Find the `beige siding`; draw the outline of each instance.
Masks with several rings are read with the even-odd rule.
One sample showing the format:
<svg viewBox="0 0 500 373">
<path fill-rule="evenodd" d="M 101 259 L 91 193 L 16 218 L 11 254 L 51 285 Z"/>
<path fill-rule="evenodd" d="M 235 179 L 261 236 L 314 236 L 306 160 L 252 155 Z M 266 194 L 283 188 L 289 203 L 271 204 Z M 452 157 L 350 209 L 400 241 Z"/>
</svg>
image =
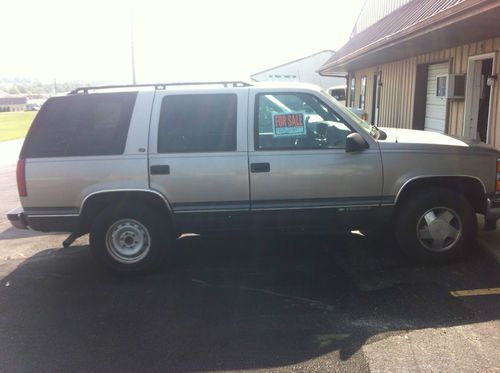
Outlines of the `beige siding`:
<svg viewBox="0 0 500 373">
<path fill-rule="evenodd" d="M 391 127 L 410 128 L 413 115 L 413 105 L 416 65 L 415 58 L 378 66 L 382 74 L 382 83 L 379 120 L 379 124 L 383 126 Z"/>
<path fill-rule="evenodd" d="M 450 65 L 450 73 L 459 74 L 466 74 L 469 56 L 495 52 L 495 73 L 500 74 L 500 38 L 496 38 L 463 45 L 458 47 L 440 50 L 420 55 L 407 59 L 377 66 L 367 69 L 352 72 L 356 77 L 356 106 L 359 106 L 360 78 L 366 74 L 367 82 L 366 110 L 371 120 L 373 93 L 373 75 L 379 69 L 382 73 L 382 83 L 379 122 L 381 126 L 405 128 L 412 128 L 416 72 L 417 64 L 429 64 L 448 61 Z M 489 143 L 500 149 L 500 80 L 492 87 L 492 106 L 490 114 Z M 464 100 L 449 100 L 447 111 L 447 132 L 453 135 L 463 135 L 463 130 L 465 105 Z"/>
</svg>

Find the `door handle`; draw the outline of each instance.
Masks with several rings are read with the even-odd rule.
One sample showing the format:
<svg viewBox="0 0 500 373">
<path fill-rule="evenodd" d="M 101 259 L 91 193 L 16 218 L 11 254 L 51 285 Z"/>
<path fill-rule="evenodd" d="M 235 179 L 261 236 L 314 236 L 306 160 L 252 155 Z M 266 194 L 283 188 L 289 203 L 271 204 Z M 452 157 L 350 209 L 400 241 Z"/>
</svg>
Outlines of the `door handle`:
<svg viewBox="0 0 500 373">
<path fill-rule="evenodd" d="M 170 174 L 170 169 L 169 165 L 154 165 L 150 167 L 150 171 L 151 175 L 166 175 Z"/>
<path fill-rule="evenodd" d="M 268 163 L 251 163 L 250 168 L 252 173 L 259 173 L 266 172 L 270 172 L 270 164 Z"/>
</svg>

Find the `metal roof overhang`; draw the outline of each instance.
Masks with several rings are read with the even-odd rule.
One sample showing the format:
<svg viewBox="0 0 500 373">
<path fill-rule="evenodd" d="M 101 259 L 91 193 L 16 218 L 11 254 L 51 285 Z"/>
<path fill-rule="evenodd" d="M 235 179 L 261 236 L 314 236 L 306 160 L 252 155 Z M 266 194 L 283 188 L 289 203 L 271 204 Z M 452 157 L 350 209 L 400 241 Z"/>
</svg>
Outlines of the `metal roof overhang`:
<svg viewBox="0 0 500 373">
<path fill-rule="evenodd" d="M 444 19 L 434 20 L 430 19 L 422 22 L 410 28 L 384 38 L 344 56 L 323 66 L 318 72 L 324 76 L 329 76 L 379 65 L 400 60 L 433 51 L 454 47 L 473 42 L 500 36 L 500 1 L 493 1 L 473 8 Z"/>
</svg>

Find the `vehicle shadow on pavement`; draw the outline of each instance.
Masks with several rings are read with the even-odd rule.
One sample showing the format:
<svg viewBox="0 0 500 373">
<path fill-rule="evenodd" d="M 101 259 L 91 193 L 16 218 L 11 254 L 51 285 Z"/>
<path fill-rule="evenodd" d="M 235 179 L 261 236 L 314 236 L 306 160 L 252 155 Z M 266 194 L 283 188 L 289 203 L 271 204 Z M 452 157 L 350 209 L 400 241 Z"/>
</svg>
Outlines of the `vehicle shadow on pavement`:
<svg viewBox="0 0 500 373">
<path fill-rule="evenodd" d="M 43 232 L 31 230 L 22 230 L 11 226 L 6 229 L 2 231 L 0 231 L 0 241 L 5 240 L 12 239 L 16 239 L 30 237 L 46 236 L 53 235 L 57 235 L 61 233 L 55 233 Z"/>
<path fill-rule="evenodd" d="M 500 286 L 498 266 L 475 254 L 462 263 L 438 267 L 411 266 L 391 247 L 377 247 L 362 236 L 274 236 L 256 237 L 239 235 L 220 237 L 188 237 L 180 239 L 166 266 L 155 274 L 129 277 L 112 274 L 96 265 L 91 259 L 86 246 L 43 251 L 24 261 L 0 282 L 0 371 L 215 371 L 283 367 L 328 355 L 339 360 L 342 369 L 363 369 L 362 347 L 365 343 L 410 330 L 468 324 L 498 319 L 500 301 L 498 296 L 482 297 L 481 312 L 473 311 L 464 299 L 451 296 L 451 290 Z M 362 361 L 353 367 L 353 357 Z"/>
</svg>

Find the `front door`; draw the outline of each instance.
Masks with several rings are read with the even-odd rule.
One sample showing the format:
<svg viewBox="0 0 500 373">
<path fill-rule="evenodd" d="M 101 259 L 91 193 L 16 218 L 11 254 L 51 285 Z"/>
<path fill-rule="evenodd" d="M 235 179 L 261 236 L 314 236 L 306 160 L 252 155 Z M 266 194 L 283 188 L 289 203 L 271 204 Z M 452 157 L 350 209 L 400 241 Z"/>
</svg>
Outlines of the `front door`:
<svg viewBox="0 0 500 373">
<path fill-rule="evenodd" d="M 493 58 L 487 58 L 481 59 L 471 58 L 469 61 L 468 71 L 467 90 L 465 105 L 465 116 L 464 135 L 467 137 L 477 139 L 483 142 L 488 142 L 488 129 L 491 100 L 491 80 L 487 79 L 493 75 Z"/>
<path fill-rule="evenodd" d="M 445 133 L 446 129 L 446 119 L 447 101 L 445 95 L 438 95 L 438 77 L 448 75 L 449 68 L 449 64 L 447 61 L 446 63 L 432 64 L 428 66 L 426 106 L 425 111 L 425 120 L 424 129 L 427 131 Z"/>
<path fill-rule="evenodd" d="M 351 223 L 350 218 L 369 217 L 368 212 L 376 212 L 379 205 L 382 185 L 382 172 L 379 151 L 376 145 L 364 151 L 352 153 L 345 153 L 346 136 L 354 131 L 346 120 L 325 103 L 319 95 L 303 92 L 256 93 L 252 91 L 250 101 L 254 108 L 254 114 L 250 119 L 249 148 L 251 207 L 254 216 L 279 220 L 278 224 L 287 224 L 295 229 L 318 223 L 318 217 L 333 228 Z"/>
</svg>

